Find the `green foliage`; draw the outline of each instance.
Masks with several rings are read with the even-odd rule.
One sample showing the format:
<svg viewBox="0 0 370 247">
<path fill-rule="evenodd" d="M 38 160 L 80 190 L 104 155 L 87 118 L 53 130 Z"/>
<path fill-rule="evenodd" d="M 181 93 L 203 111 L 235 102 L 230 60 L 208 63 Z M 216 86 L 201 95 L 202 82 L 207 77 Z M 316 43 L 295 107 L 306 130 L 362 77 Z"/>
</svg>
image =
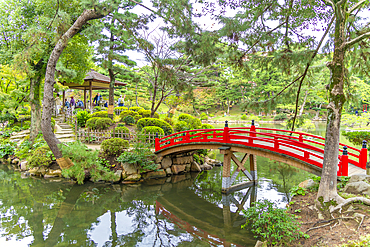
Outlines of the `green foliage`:
<svg viewBox="0 0 370 247">
<path fill-rule="evenodd" d="M 286 113 L 281 113 L 277 114 L 274 118 L 275 121 L 278 121 L 287 119 L 288 117 Z"/>
<path fill-rule="evenodd" d="M 156 170 L 157 166 L 154 162 L 155 156 L 151 150 L 150 149 L 150 144 L 146 143 L 143 139 L 139 140 L 140 139 L 136 140 L 135 139 L 134 145 L 132 150 L 122 153 L 117 159 L 118 162 L 127 163 L 131 164 L 136 165 L 142 170 Z"/>
<path fill-rule="evenodd" d="M 102 117 L 104 118 L 98 118 L 95 123 L 96 127 L 96 129 L 103 130 L 108 129 L 109 127 L 113 125 L 113 120 L 107 117 Z"/>
<path fill-rule="evenodd" d="M 47 166 L 51 163 L 54 157 L 53 154 L 48 146 L 40 146 L 42 147 L 38 147 L 33 153 L 32 151 L 32 155 L 27 158 L 27 162 L 28 160 L 27 166 L 30 168 L 34 167 Z"/>
<path fill-rule="evenodd" d="M 29 136 L 26 137 L 16 150 L 15 155 L 21 159 L 23 159 L 33 154 L 31 153 L 39 147 L 47 145 L 42 135 L 43 134 L 39 134 L 33 143 L 29 140 Z"/>
<path fill-rule="evenodd" d="M 241 117 L 241 120 L 248 120 L 248 118 L 244 113 Z"/>
<path fill-rule="evenodd" d="M 172 127 L 174 124 L 173 119 L 169 117 L 166 116 L 164 119 L 164 121 L 165 121 L 171 125 Z"/>
<path fill-rule="evenodd" d="M 149 118 L 151 114 L 151 111 L 150 110 L 146 110 L 142 109 L 138 111 L 138 115 L 139 114 L 144 118 Z M 155 112 L 153 118 L 159 118 L 159 114 Z"/>
<path fill-rule="evenodd" d="M 303 188 L 298 186 L 296 186 L 290 189 L 290 194 L 292 197 L 296 195 L 305 195 L 306 193 L 306 189 Z"/>
<path fill-rule="evenodd" d="M 90 129 L 95 130 L 96 128 L 96 121 L 100 118 L 98 117 L 92 117 L 86 121 L 86 127 Z"/>
<path fill-rule="evenodd" d="M 129 142 L 126 140 L 118 138 L 112 138 L 110 139 L 104 140 L 101 145 L 101 151 L 103 156 L 118 156 L 122 153 L 125 151 L 123 150 L 129 147 Z"/>
<path fill-rule="evenodd" d="M 339 180 L 337 184 L 337 189 L 340 190 L 338 189 L 343 189 L 346 185 L 350 179 L 350 177 L 348 176 L 339 176 L 338 179 Z"/>
<path fill-rule="evenodd" d="M 0 158 L 5 158 L 9 156 L 14 154 L 14 150 L 17 144 L 9 141 L 5 141 L 0 143 Z"/>
<path fill-rule="evenodd" d="M 129 110 L 137 112 L 140 110 L 144 110 L 144 108 L 142 107 L 134 106 L 129 108 L 131 109 Z"/>
<path fill-rule="evenodd" d="M 209 124 L 205 123 L 207 124 L 202 124 L 201 127 L 201 129 L 214 129 L 215 127 L 213 125 Z"/>
<path fill-rule="evenodd" d="M 175 126 L 174 124 L 174 128 L 177 132 L 189 130 L 189 128 L 187 122 L 183 121 L 176 121 Z"/>
<path fill-rule="evenodd" d="M 62 169 L 62 176 L 69 178 L 75 178 L 79 184 L 83 184 L 87 174 L 90 176 L 93 181 L 97 181 L 102 180 L 110 181 L 114 179 L 115 175 L 106 167 L 104 165 L 105 162 L 99 158 L 99 151 L 96 150 L 94 151 L 89 150 L 86 145 L 85 145 L 80 142 L 74 142 L 66 146 L 60 143 L 59 147 L 62 151 L 63 157 L 71 159 L 74 164 L 73 166 L 67 169 Z M 86 170 L 88 173 L 85 173 Z"/>
<path fill-rule="evenodd" d="M 123 122 L 124 120 L 125 124 L 130 125 L 134 125 L 135 124 L 135 120 L 133 116 L 129 115 L 125 117 L 124 116 Z"/>
<path fill-rule="evenodd" d="M 141 118 L 141 115 L 137 112 L 130 110 L 125 110 L 120 113 L 120 117 L 121 121 L 124 121 L 125 117 L 130 116 L 134 117 L 132 118 L 138 117 L 136 118 Z"/>
<path fill-rule="evenodd" d="M 200 118 L 202 120 L 208 120 L 208 117 L 206 113 L 202 112 Z"/>
<path fill-rule="evenodd" d="M 115 128 L 115 132 L 120 133 L 125 133 L 129 134 L 130 132 L 130 131 L 127 127 L 123 126 L 120 126 Z"/>
<path fill-rule="evenodd" d="M 162 128 L 166 136 L 172 133 L 173 133 L 173 129 L 171 125 L 168 123 L 160 119 L 152 118 L 142 118 L 137 122 L 137 126 L 139 130 L 147 126 L 156 126 Z"/>
<path fill-rule="evenodd" d="M 128 110 L 128 108 L 126 107 L 115 107 L 114 110 L 117 111 L 115 110 L 120 111 Z"/>
<path fill-rule="evenodd" d="M 91 116 L 93 119 L 93 117 L 108 118 L 108 112 L 106 111 L 96 111 L 98 112 L 94 112 Z"/>
<path fill-rule="evenodd" d="M 195 129 L 200 129 L 202 124 L 200 120 L 188 114 L 180 114 L 178 118 L 179 121 L 185 121 L 190 130 Z"/>
<path fill-rule="evenodd" d="M 342 131 L 342 135 L 346 136 L 350 142 L 354 143 L 356 145 L 362 145 L 363 140 L 366 140 L 368 144 L 370 140 L 370 132 L 364 131 L 358 131 L 350 132 Z M 369 146 L 370 148 L 370 145 Z"/>
<path fill-rule="evenodd" d="M 164 133 L 164 132 L 162 128 L 155 126 L 148 126 L 144 127 L 141 131 L 143 133 L 151 134 L 155 134 L 158 133 L 158 135 L 162 135 L 163 137 Z"/>
<path fill-rule="evenodd" d="M 86 125 L 87 119 L 88 121 L 91 117 L 91 114 L 87 111 L 80 111 L 76 114 L 77 122 L 77 123 L 79 127 L 83 127 Z"/>
<path fill-rule="evenodd" d="M 309 236 L 300 231 L 299 225 L 297 221 L 294 216 L 286 212 L 286 209 L 275 208 L 273 203 L 266 200 L 262 201 L 254 202 L 252 207 L 242 211 L 246 220 L 246 224 L 242 225 L 242 228 L 249 226 L 254 234 L 256 234 L 255 238 L 256 237 L 261 237 L 263 241 L 266 241 L 268 246 L 274 246 L 276 245 L 283 246 L 287 245 L 300 238 L 300 237 L 304 237 L 308 238 Z"/>
<path fill-rule="evenodd" d="M 75 108 L 73 111 L 74 116 L 75 115 L 79 112 L 83 111 L 83 109 L 79 108 Z"/>
</svg>

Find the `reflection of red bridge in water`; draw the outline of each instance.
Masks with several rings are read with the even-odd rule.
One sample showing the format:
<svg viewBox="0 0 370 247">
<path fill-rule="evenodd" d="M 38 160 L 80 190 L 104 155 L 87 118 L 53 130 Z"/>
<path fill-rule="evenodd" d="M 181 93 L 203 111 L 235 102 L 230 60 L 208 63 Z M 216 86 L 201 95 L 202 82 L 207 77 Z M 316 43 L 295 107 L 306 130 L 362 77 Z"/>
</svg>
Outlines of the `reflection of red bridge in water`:
<svg viewBox="0 0 370 247">
<path fill-rule="evenodd" d="M 223 191 L 226 192 L 232 187 L 231 185 L 235 180 L 236 176 L 241 171 L 247 176 L 250 181 L 256 181 L 257 177 L 256 162 L 255 155 L 265 157 L 286 163 L 315 174 L 320 175 L 323 165 L 323 159 L 325 143 L 325 138 L 310 134 L 279 129 L 261 128 L 256 128 L 252 120 L 252 127 L 245 127 L 229 128 L 226 121 L 225 127 L 221 129 L 194 130 L 178 132 L 162 138 L 156 138 L 155 145 L 155 149 L 157 156 L 162 156 L 194 150 L 201 149 L 219 149 L 224 156 L 223 179 Z M 357 173 L 364 173 L 366 169 L 367 156 L 366 141 L 363 142 L 362 150 L 339 143 L 339 152 L 344 154 L 338 157 L 340 161 L 338 165 L 338 176 L 346 176 Z M 237 168 L 233 175 L 230 175 L 230 167 L 231 159 L 235 162 Z M 233 153 L 237 152 L 246 153 L 240 162 Z M 250 163 L 250 170 L 249 172 L 243 167 L 249 157 Z"/>
</svg>

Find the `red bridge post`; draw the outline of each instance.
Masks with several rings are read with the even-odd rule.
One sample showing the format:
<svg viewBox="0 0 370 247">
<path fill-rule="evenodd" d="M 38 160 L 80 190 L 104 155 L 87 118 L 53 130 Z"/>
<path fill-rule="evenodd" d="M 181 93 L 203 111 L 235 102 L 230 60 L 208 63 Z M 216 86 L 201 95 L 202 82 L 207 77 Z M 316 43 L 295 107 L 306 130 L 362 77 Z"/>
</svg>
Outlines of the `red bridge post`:
<svg viewBox="0 0 370 247">
<path fill-rule="evenodd" d="M 337 172 L 337 176 L 348 176 L 348 153 L 347 148 L 345 145 L 343 148 L 343 155 L 340 156 L 340 161 L 338 165 L 339 165 L 339 171 Z"/>
<path fill-rule="evenodd" d="M 224 143 L 228 143 L 230 142 L 229 129 L 228 125 L 228 121 L 226 119 L 225 124 L 223 136 L 223 139 Z"/>
<path fill-rule="evenodd" d="M 367 144 L 366 140 L 363 140 L 362 147 L 361 152 L 360 150 L 359 164 L 361 168 L 366 169 L 367 157 L 367 149 L 366 144 Z"/>
<path fill-rule="evenodd" d="M 256 130 L 256 129 L 255 125 L 254 120 L 252 120 L 251 125 L 250 131 L 253 132 L 257 131 Z M 250 133 L 251 138 L 252 137 L 256 137 L 256 134 L 254 133 Z"/>
<path fill-rule="evenodd" d="M 158 132 L 156 132 L 155 141 L 155 151 L 158 151 L 160 146 L 159 143 L 159 139 Z"/>
</svg>

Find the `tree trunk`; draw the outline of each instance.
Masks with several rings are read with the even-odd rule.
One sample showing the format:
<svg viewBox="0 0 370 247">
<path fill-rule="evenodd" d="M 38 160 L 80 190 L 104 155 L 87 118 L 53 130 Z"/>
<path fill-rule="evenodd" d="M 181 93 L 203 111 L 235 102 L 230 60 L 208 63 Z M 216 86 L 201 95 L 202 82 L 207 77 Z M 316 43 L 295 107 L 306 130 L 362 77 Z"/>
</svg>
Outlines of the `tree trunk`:
<svg viewBox="0 0 370 247">
<path fill-rule="evenodd" d="M 34 142 L 38 134 L 41 130 L 41 117 L 40 92 L 41 80 L 40 76 L 36 76 L 36 77 L 30 79 L 30 88 L 29 101 L 31 108 L 31 116 L 30 137 L 30 142 Z"/>
<path fill-rule="evenodd" d="M 230 112 L 230 106 L 229 97 L 227 97 L 227 113 L 229 116 Z"/>
<path fill-rule="evenodd" d="M 53 94 L 53 90 L 55 82 L 55 75 L 56 65 L 59 58 L 64 49 L 67 45 L 69 40 L 78 32 L 87 21 L 104 17 L 103 13 L 97 13 L 95 9 L 88 10 L 84 10 L 74 23 L 63 36 L 59 39 L 52 52 L 48 61 L 45 77 L 44 90 L 43 110 L 42 119 L 42 130 L 43 136 L 49 147 L 53 153 L 56 159 L 59 166 L 63 169 L 68 168 L 74 164 L 68 159 L 64 159 L 60 150 L 57 145 L 60 143 L 56 138 L 52 131 L 51 124 L 51 118 L 54 101 Z"/>
<path fill-rule="evenodd" d="M 152 104 L 151 109 L 151 113 L 150 117 L 153 118 L 155 110 L 155 103 L 157 91 L 157 79 L 156 77 L 155 82 L 153 86 Z"/>
<path fill-rule="evenodd" d="M 300 109 L 299 115 L 297 116 L 302 116 L 304 109 L 304 108 L 308 94 L 308 90 L 307 92 L 306 90 L 304 100 Z"/>
<path fill-rule="evenodd" d="M 138 99 L 138 79 L 134 80 L 136 81 L 135 91 L 136 97 L 135 96 L 136 100 L 136 106 L 139 106 Z"/>
<path fill-rule="evenodd" d="M 112 119 L 113 121 L 114 111 L 114 90 L 115 80 L 115 76 L 112 69 L 108 69 L 110 79 L 109 92 L 108 112 L 108 117 Z"/>
<path fill-rule="evenodd" d="M 343 44 L 345 43 L 345 19 L 341 17 L 341 13 L 336 17 L 334 40 L 334 49 L 333 60 L 326 65 L 331 70 L 331 75 L 329 89 L 329 98 L 328 113 L 326 133 L 323 166 L 321 180 L 317 196 L 318 202 L 328 202 L 333 200 L 339 203 L 343 200 L 337 193 L 337 170 L 339 146 L 340 124 L 342 108 L 346 100 L 343 89 L 344 83 L 344 69 L 345 71 L 344 61 L 345 49 Z M 341 11 L 341 9 L 335 12 Z"/>
</svg>

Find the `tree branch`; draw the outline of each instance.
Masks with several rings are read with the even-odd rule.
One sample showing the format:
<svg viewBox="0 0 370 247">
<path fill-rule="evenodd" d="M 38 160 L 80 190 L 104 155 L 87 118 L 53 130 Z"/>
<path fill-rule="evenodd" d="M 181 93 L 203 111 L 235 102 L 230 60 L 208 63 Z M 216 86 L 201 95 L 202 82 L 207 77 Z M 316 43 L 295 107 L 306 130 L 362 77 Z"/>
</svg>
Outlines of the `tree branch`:
<svg viewBox="0 0 370 247">
<path fill-rule="evenodd" d="M 354 5 L 351 9 L 346 12 L 349 14 L 350 14 L 358 8 L 364 3 L 368 0 L 363 0 L 359 2 Z"/>
<path fill-rule="evenodd" d="M 345 49 L 347 49 L 351 47 L 353 45 L 361 41 L 362 40 L 367 38 L 370 37 L 370 31 L 368 32 L 363 34 L 351 40 L 344 43 Z"/>
</svg>

